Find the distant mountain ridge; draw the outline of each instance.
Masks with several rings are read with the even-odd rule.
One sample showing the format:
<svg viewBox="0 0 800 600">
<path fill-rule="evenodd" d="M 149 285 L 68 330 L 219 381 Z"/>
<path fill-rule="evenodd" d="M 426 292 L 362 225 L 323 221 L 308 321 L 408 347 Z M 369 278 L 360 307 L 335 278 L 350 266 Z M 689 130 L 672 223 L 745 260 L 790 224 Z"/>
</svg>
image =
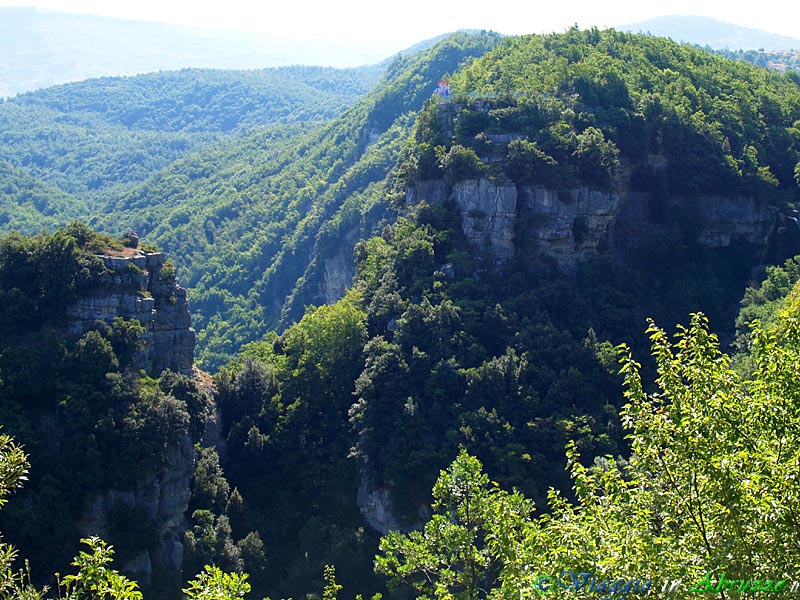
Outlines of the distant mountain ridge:
<svg viewBox="0 0 800 600">
<path fill-rule="evenodd" d="M 4 51 L 0 57 L 0 98 L 12 96 L 21 92 L 95 77 L 130 75 L 187 68 L 248 69 L 301 64 L 342 67 L 376 64 L 393 53 L 382 46 L 364 44 L 341 45 L 321 40 L 305 41 L 278 39 L 256 32 L 192 28 L 163 24 L 42 10 L 24 7 L 0 7 L 0 37 L 4 42 Z"/>
<path fill-rule="evenodd" d="M 649 33 L 656 36 L 668 37 L 675 41 L 707 46 L 719 50 L 754 50 L 777 51 L 800 50 L 800 39 L 779 35 L 756 29 L 726 23 L 710 17 L 673 15 L 660 17 L 615 27 L 620 30 L 636 33 Z"/>
<path fill-rule="evenodd" d="M 117 199 L 132 185 L 140 183 L 188 153 L 259 128 L 281 127 L 280 138 L 315 126 L 338 115 L 371 89 L 386 70 L 378 66 L 349 69 L 296 66 L 243 71 L 227 70 L 188 69 L 126 77 L 98 78 L 25 93 L 0 103 L 0 233 L 14 229 L 28 233 L 55 228 L 77 218 L 88 219 L 91 214 L 104 212 L 104 202 Z"/>
<path fill-rule="evenodd" d="M 166 24 L 44 10 L 26 7 L 0 7 L 0 37 L 4 42 L 4 51 L 0 56 L 0 99 L 36 89 L 103 76 L 122 76 L 188 68 L 235 69 L 256 69 L 297 64 L 341 67 L 386 64 L 397 54 L 411 54 L 427 48 L 447 35 L 443 34 L 403 50 L 390 48 L 383 44 L 352 43 L 347 45 L 321 40 L 294 40 L 275 38 L 257 32 L 183 27 Z M 767 51 L 800 49 L 800 39 L 788 37 L 726 23 L 707 17 L 685 16 L 666 16 L 616 27 L 624 31 L 649 33 L 720 50 L 756 50 L 762 48 Z"/>
</svg>

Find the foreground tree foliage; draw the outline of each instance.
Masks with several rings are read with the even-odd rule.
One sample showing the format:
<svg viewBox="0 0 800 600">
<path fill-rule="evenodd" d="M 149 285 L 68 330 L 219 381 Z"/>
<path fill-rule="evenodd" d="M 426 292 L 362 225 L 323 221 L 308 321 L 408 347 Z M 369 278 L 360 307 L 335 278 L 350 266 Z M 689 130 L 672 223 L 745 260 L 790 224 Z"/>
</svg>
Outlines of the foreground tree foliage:
<svg viewBox="0 0 800 600">
<path fill-rule="evenodd" d="M 458 457 L 448 470 L 442 472 L 433 489 L 435 514 L 422 530 L 406 534 L 393 532 L 381 540 L 380 549 L 385 553 L 376 558 L 376 570 L 412 587 L 424 597 L 449 598 L 469 598 L 486 597 L 487 591 L 496 588 L 503 580 L 506 563 L 513 563 L 513 554 L 530 524 L 529 518 L 534 508 L 533 503 L 518 492 L 509 493 L 502 490 L 483 473 L 480 461 L 462 450 Z"/>
<path fill-rule="evenodd" d="M 719 591 L 716 586 L 723 573 L 738 592 L 777 591 L 800 570 L 800 542 L 796 534 L 800 525 L 800 323 L 791 301 L 772 328 L 753 324 L 753 356 L 757 369 L 747 378 L 732 370 L 730 357 L 723 353 L 703 314 L 694 314 L 688 327 L 680 327 L 673 338 L 651 323 L 649 331 L 658 371 L 652 390 L 643 383 L 639 366 L 623 346 L 621 362 L 628 402 L 621 412 L 633 448 L 630 460 L 597 459 L 592 467 L 583 467 L 573 443 L 566 449 L 576 497 L 572 502 L 553 490 L 549 495 L 550 512 L 531 520 L 532 505 L 517 493 L 499 490 L 481 473 L 479 461 L 463 451 L 434 487 L 434 515 L 421 532 L 384 536 L 376 565 L 396 583 L 409 585 L 424 598 L 514 598 L 552 584 L 555 595 L 575 593 L 577 582 L 558 589 L 554 582 L 561 571 L 596 575 L 596 588 L 610 598 L 661 585 L 665 580 L 680 580 L 682 590 Z"/>
</svg>

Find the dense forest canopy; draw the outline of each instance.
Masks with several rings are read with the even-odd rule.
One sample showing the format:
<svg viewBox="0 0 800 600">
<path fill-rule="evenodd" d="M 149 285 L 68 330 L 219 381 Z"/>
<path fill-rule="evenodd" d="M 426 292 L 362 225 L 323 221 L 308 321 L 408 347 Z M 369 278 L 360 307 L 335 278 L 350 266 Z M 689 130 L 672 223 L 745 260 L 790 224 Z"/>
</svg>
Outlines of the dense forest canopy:
<svg viewBox="0 0 800 600">
<path fill-rule="evenodd" d="M 772 204 L 789 205 L 797 192 L 799 93 L 795 78 L 723 59 L 700 49 L 654 38 L 619 33 L 575 30 L 559 35 L 507 39 L 493 52 L 461 70 L 443 62 L 447 45 L 440 45 L 405 66 L 398 65 L 374 97 L 386 97 L 378 106 L 394 107 L 389 90 L 402 90 L 406 80 L 429 94 L 439 73 L 450 71 L 454 102 L 480 100 L 484 110 L 465 110 L 453 140 L 437 139 L 435 131 L 421 126 L 397 172 L 402 177 L 439 177 L 442 173 L 434 147 L 456 144 L 479 153 L 487 145 L 483 136 L 511 132 L 528 136 L 510 148 L 505 172 L 523 181 L 532 176 L 559 188 L 582 182 L 601 189 L 613 185 L 622 173 L 628 174 L 632 188 L 655 194 L 753 194 Z M 362 110 L 376 100 L 367 100 L 333 126 L 337 134 L 313 133 L 305 142 L 292 139 L 272 163 L 260 161 L 258 176 L 242 167 L 275 143 L 253 137 L 250 145 L 237 145 L 228 152 L 177 165 L 126 198 L 120 207 L 137 227 L 183 258 L 195 296 L 201 339 L 201 361 L 216 367 L 236 346 L 253 338 L 252 333 L 285 326 L 300 317 L 304 305 L 331 301 L 320 289 L 327 250 L 343 237 L 367 235 L 375 218 L 365 207 L 321 228 L 318 240 L 307 237 L 319 226 L 286 208 L 289 198 L 297 208 L 331 194 L 359 197 L 352 183 L 336 189 L 327 182 L 339 172 L 320 170 L 318 166 L 339 155 L 341 145 L 329 146 L 335 140 L 355 142 L 384 131 L 392 136 L 360 160 L 376 184 L 357 203 L 382 210 L 394 183 L 381 181 L 409 130 L 410 121 L 387 131 Z M 266 194 L 274 198 L 267 204 L 280 212 L 283 227 L 254 232 L 252 220 L 275 222 L 278 216 L 243 211 Z M 308 262 L 303 253 L 275 251 L 268 240 L 285 237 L 299 222 L 285 247 L 306 246 L 315 258 Z M 454 156 L 443 167 L 445 176 L 471 173 L 469 163 Z M 181 200 L 166 222 L 155 207 Z M 435 120 L 435 104 L 422 113 L 425 124 Z M 260 282 L 252 277 L 259 268 L 264 270 Z M 691 212 L 688 199 L 680 210 Z M 255 298 L 244 292 L 257 289 Z"/>
<path fill-rule="evenodd" d="M 120 198 L 109 216 L 96 223 L 106 228 L 122 221 L 131 225 L 144 237 L 170 252 L 185 275 L 192 294 L 202 365 L 216 369 L 244 343 L 258 339 L 271 328 L 285 327 L 301 317 L 306 306 L 327 301 L 321 289 L 326 259 L 341 251 L 347 283 L 352 275 L 352 248 L 357 240 L 375 234 L 387 212 L 386 179 L 412 127 L 414 113 L 422 107 L 440 77 L 493 47 L 501 38 L 496 34 L 455 34 L 414 56 L 399 57 L 390 65 L 380 86 L 335 120 L 315 130 L 296 136 L 284 136 L 277 130 L 260 131 L 227 146 L 200 153 L 180 161 Z"/>
<path fill-rule="evenodd" d="M 628 402 L 620 413 L 633 449 L 629 458 L 599 457 L 587 469 L 572 443 L 566 450 L 576 498 L 573 502 L 551 489 L 546 514 L 521 494 L 491 485 L 479 462 L 463 450 L 433 488 L 435 514 L 422 530 L 407 535 L 395 532 L 382 539 L 376 569 L 391 576 L 394 586 L 415 590 L 419 598 L 505 598 L 549 592 L 560 598 L 580 591 L 608 598 L 671 593 L 681 595 L 712 593 L 747 594 L 796 592 L 798 568 L 797 513 L 798 435 L 796 367 L 798 357 L 797 292 L 795 286 L 770 327 L 754 326 L 752 357 L 756 370 L 747 377 L 731 369 L 730 357 L 722 352 L 703 315 L 694 315 L 690 325 L 680 329 L 673 339 L 651 324 L 652 353 L 658 364 L 655 392 L 648 394 L 637 364 L 623 347 L 621 360 Z"/>
<path fill-rule="evenodd" d="M 616 32 L 573 29 L 562 35 L 512 38 L 491 53 L 454 75 L 450 81 L 453 95 L 487 99 L 493 104 L 482 126 L 488 131 L 522 131 L 559 165 L 571 161 L 580 173 L 581 159 L 593 160 L 588 148 L 594 145 L 599 165 L 607 170 L 613 160 L 602 160 L 613 151 L 603 146 L 603 140 L 617 148 L 633 169 L 630 182 L 638 188 L 650 191 L 660 182 L 670 193 L 763 194 L 769 189 L 786 190 L 785 201 L 795 199 L 800 145 L 800 79 L 795 72 L 781 74 L 719 57 L 704 50 L 658 38 Z M 653 155 L 668 160 L 664 175 L 656 170 Z M 477 115 L 464 129 L 479 127 Z M 597 128 L 596 140 L 581 140 Z M 595 172 L 584 173 L 583 181 L 591 180 Z M 568 159 L 578 151 L 578 161 Z"/>
<path fill-rule="evenodd" d="M 409 304 L 392 335 L 370 338 L 370 330 L 383 330 L 390 298 L 371 288 L 380 270 L 400 303 L 410 282 L 401 257 L 424 256 L 426 237 L 409 222 L 401 222 L 387 243 L 374 239 L 360 256 L 361 285 L 336 305 L 313 310 L 284 334 L 250 346 L 215 379 L 228 455 L 222 461 L 213 445 L 198 451 L 191 504 L 192 526 L 186 533 L 185 574 L 203 572 L 203 564 L 215 563 L 234 572 L 244 569 L 256 590 L 285 594 L 334 585 L 323 564 L 337 564 L 337 574 L 350 590 L 375 589 L 367 576 L 376 542 L 349 501 L 360 484 L 348 452 L 371 458 L 373 475 L 397 483 L 396 507 L 427 500 L 413 495 L 414 479 L 437 454 L 429 426 L 456 418 L 439 453 L 458 457 L 433 485 L 433 515 L 418 534 L 391 534 L 382 539 L 376 569 L 390 578 L 392 597 L 406 597 L 404 589 L 434 597 L 506 597 L 548 582 L 560 571 L 592 574 L 607 593 L 680 580 L 684 588 L 711 589 L 722 579 L 719 564 L 732 565 L 727 579 L 751 591 L 791 583 L 798 570 L 794 520 L 796 513 L 796 393 L 798 280 L 796 259 L 769 270 L 768 280 L 745 296 L 739 325 L 748 342 L 732 364 L 700 314 L 673 338 L 652 324 L 649 333 L 657 367 L 654 386 L 643 380 L 629 350 L 585 339 L 586 362 L 559 375 L 555 383 L 564 387 L 597 359 L 611 382 L 620 356 L 627 398 L 620 417 L 633 454 L 580 461 L 607 448 L 589 435 L 594 421 L 585 404 L 574 417 L 558 411 L 566 397 L 547 408 L 523 382 L 542 377 L 530 368 L 548 355 L 517 354 L 513 347 L 474 368 L 458 368 L 457 359 L 477 364 L 484 339 L 473 338 L 456 305 L 424 291 L 419 305 Z M 158 469 L 162 451 L 178 435 L 198 436 L 212 405 L 192 380 L 167 371 L 156 380 L 136 377 L 125 365 L 137 324 L 117 322 L 74 339 L 57 335 L 62 300 L 83 292 L 92 279 L 93 252 L 118 248 L 121 243 L 76 224 L 51 236 L 5 238 L 0 245 L 0 281 L 6 297 L 18 298 L 17 312 L 4 318 L 1 373 L 4 426 L 22 439 L 32 458 L 31 478 L 4 511 L 3 528 L 37 567 L 55 565 L 77 550 L 71 527 L 85 493 L 132 483 L 148 469 Z M 524 465 L 553 450 L 540 444 L 565 444 L 574 492 L 552 490 L 535 504 L 522 489 L 537 497 L 536 482 L 555 482 L 551 474 L 526 480 Z M 142 514 L 118 514 L 111 537 L 121 564 L 153 540 Z M 80 569 L 75 585 L 112 557 L 95 539 L 73 564 Z M 193 586 L 228 583 L 241 593 L 244 582 L 208 568 Z M 20 453 L 3 437 L 4 474 L 20 473 Z M 64 542 L 61 560 L 36 541 L 55 534 Z M 37 504 L 55 496 L 61 508 L 56 514 L 39 514 Z M 20 271 L 23 259 L 33 274 L 21 288 L 8 273 Z M 518 421 L 533 418 L 527 435 L 515 443 Z M 169 595 L 170 581 L 159 580 L 148 592 Z M 441 393 L 463 401 L 449 405 L 436 399 Z M 553 436 L 572 419 L 581 426 Z M 54 425 L 46 416 L 56 415 L 66 429 Z M 55 439 L 42 439 L 45 422 Z M 583 381 L 596 393 L 598 382 Z M 411 449 L 415 462 L 401 458 Z M 745 434 L 736 423 L 751 423 Z M 350 406 L 352 389 L 360 399 Z"/>
<path fill-rule="evenodd" d="M 497 45 L 500 35 L 458 34 L 419 54 L 396 58 L 380 87 L 335 123 L 312 133 L 309 129 L 351 105 L 373 86 L 382 69 L 340 70 L 298 67 L 242 72 L 192 70 L 126 78 L 107 78 L 25 94 L 0 107 L 6 129 L 0 137 L 0 168 L 6 172 L 3 228 L 31 232 L 82 217 L 95 227 L 116 234 L 129 227 L 171 253 L 185 275 L 194 300 L 201 364 L 216 369 L 242 344 L 299 319 L 306 305 L 319 305 L 339 297 L 353 272 L 350 251 L 356 240 L 378 232 L 394 184 L 385 179 L 408 135 L 415 115 L 443 75 L 450 73 L 454 99 L 483 102 L 483 110 L 467 109 L 453 140 L 440 140 L 421 130 L 410 150 L 417 176 L 441 176 L 435 146 L 467 148 L 448 157 L 446 177 L 482 169 L 468 154 L 486 149 L 486 137 L 507 132 L 526 137 L 511 147 L 504 173 L 521 182 L 537 179 L 557 188 L 582 183 L 606 189 L 623 176 L 634 189 L 655 193 L 747 194 L 784 207 L 794 202 L 798 161 L 798 88 L 795 72 L 779 73 L 720 58 L 707 51 L 658 38 L 607 31 L 573 29 L 563 34 L 506 38 L 492 54 L 461 70 L 459 65 Z M 415 175 L 405 160 L 395 171 L 401 178 Z M 349 241 L 339 257 L 335 252 L 342 237 Z"/>
<path fill-rule="evenodd" d="M 193 69 L 128 77 L 100 78 L 31 92 L 0 103 L 0 164 L 6 176 L 0 194 L 0 231 L 16 230 L 29 233 L 65 225 L 71 220 L 111 212 L 113 203 L 127 190 L 186 155 L 256 129 L 304 122 L 309 128 L 340 114 L 376 84 L 385 69 L 379 66 L 356 69 L 340 69 L 301 66 L 248 71 L 225 71 Z"/>
<path fill-rule="evenodd" d="M 168 132 L 190 131 L 207 133 L 268 126 L 279 123 L 302 121 L 323 121 L 335 116 L 373 88 L 383 74 L 379 66 L 354 69 L 336 69 L 328 67 L 294 66 L 248 71 L 192 69 L 127 77 L 108 77 L 57 86 L 17 96 L 6 103 L 25 109 L 36 107 L 70 116 L 78 122 L 80 115 L 90 116 L 110 125 L 121 125 L 129 129 Z"/>
</svg>

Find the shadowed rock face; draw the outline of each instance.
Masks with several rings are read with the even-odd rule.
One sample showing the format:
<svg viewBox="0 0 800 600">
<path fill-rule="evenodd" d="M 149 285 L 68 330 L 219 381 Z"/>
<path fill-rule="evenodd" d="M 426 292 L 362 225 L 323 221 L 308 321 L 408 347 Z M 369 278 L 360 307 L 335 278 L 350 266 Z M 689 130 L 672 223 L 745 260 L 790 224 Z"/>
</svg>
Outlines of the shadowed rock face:
<svg viewBox="0 0 800 600">
<path fill-rule="evenodd" d="M 142 479 L 131 489 L 120 490 L 110 489 L 92 498 L 77 527 L 82 536 L 98 535 L 107 540 L 112 512 L 122 509 L 136 511 L 155 524 L 158 544 L 154 547 L 139 554 L 122 567 L 146 587 L 150 585 L 154 566 L 176 573 L 180 572 L 183 559 L 183 535 L 186 530 L 186 514 L 191 496 L 190 486 L 194 468 L 194 448 L 188 435 L 176 442 L 168 445 L 163 453 L 164 465 L 157 472 Z"/>
<path fill-rule="evenodd" d="M 747 245 L 754 263 L 779 262 L 800 252 L 800 215 L 779 213 L 777 208 L 753 197 L 730 195 L 665 196 L 636 191 L 630 182 L 631 167 L 622 162 L 609 189 L 599 190 L 586 187 L 552 189 L 534 182 L 519 183 L 506 176 L 509 144 L 516 139 L 528 139 L 524 133 L 511 131 L 501 134 L 486 134 L 478 158 L 495 169 L 494 177 L 455 181 L 450 185 L 442 178 L 417 181 L 405 189 L 406 206 L 422 202 L 439 203 L 452 198 L 460 209 L 462 230 L 477 252 L 483 253 L 500 264 L 516 256 L 548 257 L 565 272 L 574 271 L 578 263 L 596 253 L 612 253 L 617 256 L 635 256 L 642 244 L 669 224 L 679 224 L 698 245 L 710 248 L 724 248 Z M 440 133 L 446 138 L 454 138 L 463 103 L 451 102 L 437 105 L 437 117 Z M 647 160 L 656 172 L 666 168 L 666 158 L 653 154 Z M 469 110 L 488 113 L 489 105 L 477 99 L 469 104 Z"/>
<path fill-rule="evenodd" d="M 93 293 L 80 298 L 68 308 L 71 332 L 80 335 L 99 321 L 110 323 L 116 318 L 137 319 L 146 330 L 141 340 L 142 346 L 134 359 L 135 366 L 155 376 L 167 369 L 186 374 L 191 374 L 194 359 L 195 333 L 191 326 L 191 317 L 186 290 L 176 283 L 174 270 L 167 262 L 163 252 L 129 257 L 103 256 L 108 272 L 100 278 Z"/>
</svg>

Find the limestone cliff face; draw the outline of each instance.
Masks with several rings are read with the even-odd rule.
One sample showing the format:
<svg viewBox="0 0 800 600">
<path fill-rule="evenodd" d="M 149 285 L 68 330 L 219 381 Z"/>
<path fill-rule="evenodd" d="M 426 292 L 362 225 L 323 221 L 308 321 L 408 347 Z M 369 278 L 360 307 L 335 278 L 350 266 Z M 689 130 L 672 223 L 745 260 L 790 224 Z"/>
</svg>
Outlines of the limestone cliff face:
<svg viewBox="0 0 800 600">
<path fill-rule="evenodd" d="M 96 535 L 108 539 L 109 521 L 113 511 L 122 509 L 139 512 L 155 524 L 158 543 L 155 549 L 143 552 L 122 567 L 144 586 L 149 586 L 154 566 L 176 573 L 180 572 L 183 559 L 183 535 L 186 530 L 186 513 L 191 496 L 190 486 L 193 473 L 194 449 L 190 437 L 186 436 L 176 443 L 169 445 L 164 452 L 162 468 L 158 472 L 139 481 L 133 489 L 118 490 L 110 489 L 90 500 L 88 508 L 77 525 L 82 536 Z"/>
<path fill-rule="evenodd" d="M 428 504 L 419 506 L 415 515 L 406 515 L 406 521 L 401 520 L 395 513 L 392 501 L 392 484 L 386 484 L 382 486 L 375 486 L 365 463 L 362 467 L 360 475 L 360 481 L 356 501 L 361 513 L 368 525 L 381 534 L 385 535 L 392 531 L 409 531 L 421 529 L 430 517 L 430 510 Z"/>
<path fill-rule="evenodd" d="M 139 320 L 146 331 L 142 339 L 142 348 L 135 358 L 135 365 L 153 375 L 167 369 L 187 374 L 191 373 L 194 359 L 195 333 L 191 326 L 191 319 L 186 290 L 175 283 L 175 272 L 162 253 L 150 253 L 127 257 L 103 256 L 107 272 L 101 279 L 92 293 L 77 300 L 67 311 L 72 333 L 80 334 L 94 326 L 97 320 L 110 323 L 117 317 Z"/>
<path fill-rule="evenodd" d="M 67 309 L 70 333 L 78 335 L 95 326 L 97 321 L 111 323 L 116 318 L 137 319 L 145 329 L 140 349 L 133 359 L 134 366 L 156 376 L 167 369 L 190 375 L 193 368 L 195 333 L 192 327 L 186 291 L 176 283 L 174 270 L 162 253 L 139 254 L 132 256 L 102 256 L 107 270 L 97 282 L 92 292 L 80 298 Z M 165 448 L 161 466 L 155 473 L 143 475 L 131 489 L 109 489 L 87 500 L 87 508 L 77 524 L 82 536 L 97 535 L 107 538 L 111 516 L 116 509 L 135 511 L 148 519 L 155 526 L 158 543 L 123 566 L 124 570 L 145 586 L 149 585 L 154 567 L 176 573 L 180 572 L 183 559 L 183 535 L 186 529 L 186 512 L 191 495 L 190 486 L 194 468 L 194 449 L 190 436 L 186 435 L 180 439 L 174 440 Z"/>
<path fill-rule="evenodd" d="M 750 197 L 703 196 L 694 199 L 700 214 L 703 218 L 699 222 L 698 242 L 709 247 L 727 247 L 738 240 L 758 247 L 764 248 L 774 227 L 778 209 L 761 203 Z"/>
<path fill-rule="evenodd" d="M 514 230 L 517 213 L 518 195 L 515 186 L 499 185 L 485 179 L 458 181 L 453 187 L 453 196 L 461 211 L 463 230 L 468 239 L 478 246 L 486 249 L 497 260 L 505 260 L 514 255 Z"/>
<path fill-rule="evenodd" d="M 371 484 L 367 470 L 362 468 L 359 487 L 356 500 L 360 511 L 368 525 L 384 536 L 391 531 L 397 531 L 403 529 L 394 513 L 391 500 L 391 487 L 376 487 Z"/>
<path fill-rule="evenodd" d="M 601 192 L 584 188 L 562 191 L 549 190 L 541 187 L 520 187 L 521 205 L 521 212 L 526 212 L 532 217 L 526 220 L 520 234 L 532 237 L 541 252 L 554 258 L 563 269 L 570 269 L 579 261 L 598 251 L 607 238 L 609 230 L 616 217 L 621 200 L 619 194 Z"/>
<path fill-rule="evenodd" d="M 621 186 L 616 191 L 598 191 L 586 187 L 564 190 L 554 190 L 539 186 L 524 186 L 509 182 L 499 183 L 485 178 L 454 182 L 450 190 L 442 180 L 420 181 L 406 190 L 406 201 L 410 206 L 422 200 L 440 202 L 451 196 L 460 209 L 462 230 L 477 250 L 485 252 L 497 262 L 505 262 L 517 254 L 520 247 L 555 260 L 562 270 L 572 271 L 577 263 L 595 253 L 633 247 L 658 225 L 652 209 L 653 200 L 649 194 L 630 191 Z M 780 234 L 785 246 L 790 237 L 784 232 L 797 230 L 795 217 L 780 215 L 777 208 L 766 205 L 750 197 L 699 196 L 690 198 L 670 198 L 667 211 L 682 205 L 690 215 L 696 243 L 713 248 L 723 248 L 739 243 L 749 244 L 757 254 L 766 255 Z"/>
<path fill-rule="evenodd" d="M 352 284 L 355 268 L 353 257 L 353 249 L 363 234 L 358 226 L 352 226 L 343 230 L 337 239 L 337 244 L 325 252 L 320 253 L 319 258 L 323 268 L 319 294 L 324 300 L 325 304 L 333 304 L 343 297 L 346 291 Z"/>
<path fill-rule="evenodd" d="M 619 255 L 636 251 L 637 244 L 646 243 L 649 234 L 664 228 L 666 222 L 677 223 L 694 237 L 695 243 L 712 248 L 723 248 L 744 244 L 749 245 L 755 261 L 779 262 L 800 251 L 800 215 L 780 214 L 778 209 L 749 196 L 702 195 L 690 197 L 654 197 L 647 193 L 634 191 L 630 183 L 631 166 L 622 163 L 610 190 L 600 190 L 583 187 L 555 190 L 539 185 L 521 185 L 505 176 L 509 145 L 513 140 L 529 138 L 521 132 L 509 131 L 502 134 L 482 132 L 479 158 L 494 171 L 493 178 L 460 180 L 449 185 L 442 179 L 418 181 L 405 190 L 406 204 L 410 206 L 422 201 L 441 202 L 450 197 L 460 208 L 462 229 L 477 251 L 483 252 L 499 264 L 523 252 L 553 259 L 563 271 L 571 271 L 582 260 L 597 252 L 607 252 Z M 466 106 L 458 102 L 442 103 L 437 106 L 438 130 L 444 138 L 455 139 L 461 110 L 467 108 L 473 113 L 489 114 L 491 105 L 477 99 Z M 664 157 L 652 155 L 646 161 L 656 172 L 666 167 Z"/>
</svg>

